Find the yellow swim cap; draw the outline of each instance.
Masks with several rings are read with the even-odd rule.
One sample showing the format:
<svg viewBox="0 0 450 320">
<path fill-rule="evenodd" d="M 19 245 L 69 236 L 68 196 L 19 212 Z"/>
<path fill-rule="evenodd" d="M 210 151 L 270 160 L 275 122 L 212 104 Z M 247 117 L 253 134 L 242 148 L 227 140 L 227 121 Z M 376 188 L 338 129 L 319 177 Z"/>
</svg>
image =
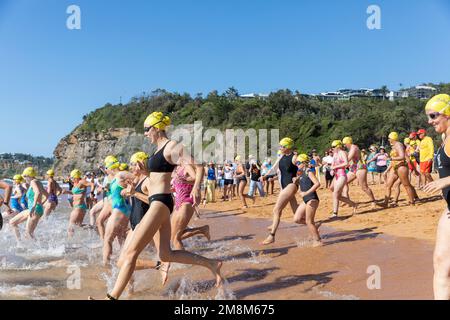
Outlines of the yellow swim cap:
<svg viewBox="0 0 450 320">
<path fill-rule="evenodd" d="M 18 175 L 14 175 L 13 180 L 18 182 L 22 182 L 23 180 L 23 179 L 22 175 L 16 174 Z"/>
<path fill-rule="evenodd" d="M 405 138 L 404 140 L 404 144 L 406 145 L 410 145 L 411 141 L 409 138 Z"/>
<path fill-rule="evenodd" d="M 104 161 L 105 166 L 110 163 L 114 163 L 119 161 L 118 160 L 115 156 L 111 155 L 110 155 L 106 157 Z"/>
<path fill-rule="evenodd" d="M 70 174 L 71 178 L 76 179 L 81 179 L 82 175 L 82 172 L 80 170 L 77 169 L 73 170 Z"/>
<path fill-rule="evenodd" d="M 342 143 L 345 144 L 353 144 L 353 141 L 351 137 L 345 137 L 344 139 L 343 137 Z"/>
<path fill-rule="evenodd" d="M 119 170 L 121 171 L 125 171 L 129 169 L 129 168 L 128 164 L 124 163 L 121 163 L 119 166 Z"/>
<path fill-rule="evenodd" d="M 343 143 L 341 140 L 335 140 L 333 141 L 331 146 L 334 148 L 338 147 L 342 147 Z"/>
<path fill-rule="evenodd" d="M 443 114 L 447 116 L 450 116 L 450 95 L 446 94 L 440 94 L 431 98 L 426 105 L 425 110 L 428 111 L 432 111 L 437 112 Z"/>
<path fill-rule="evenodd" d="M 171 123 L 171 121 L 169 117 L 164 115 L 162 112 L 153 112 L 153 113 L 149 115 L 146 119 L 144 123 L 144 127 L 148 128 L 149 127 L 154 127 L 160 130 L 164 131 L 168 125 L 169 126 Z"/>
<path fill-rule="evenodd" d="M 147 153 L 143 152 L 138 152 L 134 154 L 133 154 L 130 160 L 130 163 L 138 164 L 136 163 L 141 162 L 143 163 L 147 160 L 149 159 L 149 155 Z"/>
<path fill-rule="evenodd" d="M 33 167 L 29 167 L 25 169 L 22 174 L 23 177 L 27 176 L 32 178 L 36 177 L 37 174 L 34 168 Z"/>
<path fill-rule="evenodd" d="M 305 162 L 309 162 L 310 160 L 309 156 L 305 154 L 301 154 L 297 157 L 297 161 L 302 162 L 302 163 Z"/>
<path fill-rule="evenodd" d="M 279 145 L 280 145 L 288 149 L 292 149 L 294 145 L 294 141 L 290 138 L 288 137 L 286 137 L 282 139 L 279 143 Z"/>
<path fill-rule="evenodd" d="M 398 141 L 399 137 L 398 133 L 396 132 L 391 132 L 388 137 L 389 139 L 393 140 Z"/>
<path fill-rule="evenodd" d="M 240 161 L 241 159 L 241 158 L 238 154 L 235 158 L 235 161 Z"/>
<path fill-rule="evenodd" d="M 48 170 L 46 174 L 51 177 L 54 177 L 55 173 L 53 169 L 49 169 L 51 170 Z"/>
</svg>

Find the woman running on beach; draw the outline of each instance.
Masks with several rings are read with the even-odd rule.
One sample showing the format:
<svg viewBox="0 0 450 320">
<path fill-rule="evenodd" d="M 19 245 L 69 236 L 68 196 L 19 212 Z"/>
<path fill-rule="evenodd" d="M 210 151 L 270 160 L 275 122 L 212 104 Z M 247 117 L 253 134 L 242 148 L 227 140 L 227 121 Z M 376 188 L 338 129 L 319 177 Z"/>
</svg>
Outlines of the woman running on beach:
<svg viewBox="0 0 450 320">
<path fill-rule="evenodd" d="M 47 188 L 48 198 L 44 205 L 44 218 L 47 218 L 51 213 L 51 212 L 55 210 L 58 204 L 58 196 L 62 193 L 62 189 L 59 185 L 54 178 L 55 173 L 53 169 L 47 171 Z"/>
<path fill-rule="evenodd" d="M 13 180 L 12 194 L 10 197 L 10 203 L 7 207 L 11 210 L 8 210 L 2 214 L 4 220 L 8 220 L 12 218 L 28 208 L 22 204 L 22 200 L 26 194 L 27 188 L 26 190 L 22 184 L 24 179 L 21 175 L 14 175 Z M 6 205 L 7 201 L 5 204 Z"/>
<path fill-rule="evenodd" d="M 273 210 L 273 222 L 271 226 L 269 236 L 260 244 L 267 245 L 275 242 L 275 235 L 279 225 L 282 212 L 289 202 L 293 213 L 293 215 L 297 211 L 298 205 L 295 195 L 298 188 L 293 179 L 296 177 L 297 173 L 296 158 L 295 160 L 296 155 L 291 151 L 294 146 L 294 142 L 291 138 L 285 137 L 280 142 L 280 147 L 281 155 L 273 166 L 266 174 L 264 178 L 274 173 L 279 167 L 280 175 L 281 191 Z"/>
<path fill-rule="evenodd" d="M 69 174 L 73 182 L 73 187 L 71 191 L 68 190 L 62 191 L 66 194 L 72 194 L 73 198 L 73 206 L 72 211 L 70 215 L 68 229 L 68 237 L 69 239 L 73 237 L 75 226 L 81 227 L 86 213 L 88 209 L 86 201 L 86 192 L 88 188 L 93 186 L 93 184 L 88 182 L 82 178 L 82 174 L 80 170 L 75 169 Z"/>
<path fill-rule="evenodd" d="M 331 166 L 333 176 L 334 174 L 334 179 L 332 183 L 331 189 L 333 193 L 333 211 L 330 218 L 335 218 L 338 216 L 339 206 L 339 202 L 341 201 L 353 207 L 353 214 L 355 214 L 357 209 L 357 205 L 352 201 L 348 198 L 342 195 L 344 189 L 347 184 L 347 175 L 345 170 L 348 166 L 348 158 L 347 154 L 343 149 L 343 142 L 339 140 L 332 141 L 333 160 L 332 167 Z"/>
<path fill-rule="evenodd" d="M 26 230 L 26 237 L 29 238 L 34 239 L 34 232 L 38 224 L 40 219 L 44 213 L 44 209 L 43 205 L 44 199 L 48 199 L 48 195 L 41 182 L 36 179 L 37 174 L 33 167 L 29 167 L 24 170 L 22 175 L 27 182 L 30 186 L 27 192 L 28 205 L 28 209 L 20 213 L 16 216 L 10 220 L 10 225 L 13 229 L 17 240 L 20 241 L 20 232 L 18 226 L 23 222 L 27 221 Z"/>
<path fill-rule="evenodd" d="M 182 240 L 201 234 L 210 240 L 209 226 L 205 225 L 201 227 L 192 228 L 188 228 L 188 224 L 194 213 L 194 200 L 191 196 L 195 181 L 196 175 L 195 169 L 192 166 L 179 164 L 174 171 L 173 185 L 175 192 L 175 210 L 172 215 L 171 220 L 172 236 L 171 240 L 173 245 L 176 250 L 185 250 Z"/>
<path fill-rule="evenodd" d="M 106 266 L 110 263 L 110 259 L 112 254 L 113 244 L 114 240 L 117 238 L 120 245 L 122 246 L 125 241 L 128 229 L 128 225 L 131 212 L 131 208 L 126 197 L 126 190 L 129 185 L 132 185 L 135 176 L 127 171 L 125 166 L 122 163 L 119 167 L 119 171 L 111 182 L 109 190 L 110 190 L 110 198 L 112 210 L 111 215 L 106 224 L 105 232 L 103 242 L 103 265 Z"/>
<path fill-rule="evenodd" d="M 149 157 L 145 152 L 138 152 L 133 154 L 130 160 L 130 171 L 135 177 L 133 184 L 128 186 L 125 192 L 126 195 L 130 197 L 131 203 L 130 225 L 131 229 L 127 231 L 127 236 L 121 251 L 117 264 L 120 269 L 126 256 L 125 254 L 136 229 L 139 225 L 142 219 L 149 209 L 148 198 L 150 186 L 148 182 L 149 179 L 147 175 L 146 163 Z M 161 261 L 155 261 L 143 259 L 137 259 L 136 262 L 135 270 L 155 269 L 160 271 L 162 278 L 162 284 L 164 285 L 168 278 L 169 263 L 161 263 Z M 129 285 L 129 293 L 132 293 L 134 280 L 131 277 Z M 142 163 L 146 170 L 140 170 L 138 163 Z M 153 238 L 157 241 L 157 237 Z"/>
<path fill-rule="evenodd" d="M 420 173 L 417 169 L 417 163 L 415 155 L 417 145 L 415 140 L 411 140 L 410 138 L 405 138 L 406 156 L 408 160 L 408 166 L 410 171 L 409 178 L 412 184 L 413 180 L 412 181 L 413 176 L 417 176 L 417 186 L 420 190 Z"/>
<path fill-rule="evenodd" d="M 444 199 L 447 205 L 438 223 L 437 233 L 433 259 L 434 263 L 434 276 L 433 283 L 435 300 L 450 300 L 450 96 L 446 94 L 440 94 L 430 99 L 425 108 L 426 113 L 428 117 L 428 123 L 433 126 L 436 132 L 440 134 L 445 134 L 445 138 L 437 153 L 436 159 L 437 163 L 437 168 L 439 175 L 439 179 L 424 186 L 423 190 L 428 193 L 433 194 L 442 191 Z"/>
<path fill-rule="evenodd" d="M 399 137 L 398 132 L 391 132 L 388 137 L 390 143 L 392 147 L 392 150 L 390 154 L 391 158 L 391 162 L 392 168 L 388 175 L 388 179 L 386 187 L 386 193 L 384 202 L 383 206 L 386 207 L 388 206 L 391 196 L 391 190 L 396 180 L 399 179 L 401 183 L 404 187 L 408 195 L 410 205 L 415 205 L 415 195 L 416 193 L 409 180 L 409 170 L 407 165 L 404 145 L 398 141 Z"/>
<path fill-rule="evenodd" d="M 109 156 L 105 158 L 105 171 L 106 175 L 103 184 L 104 195 L 102 208 L 96 220 L 97 230 L 102 241 L 104 240 L 105 230 L 105 224 L 112 212 L 111 193 L 111 186 L 116 176 L 120 171 L 120 164 L 118 160 L 115 156 Z"/>
<path fill-rule="evenodd" d="M 350 165 L 349 171 L 347 175 L 347 183 L 343 190 L 344 197 L 349 198 L 349 184 L 356 179 L 357 179 L 359 185 L 363 192 L 365 192 L 369 197 L 372 203 L 372 208 L 376 208 L 376 201 L 374 195 L 372 191 L 369 187 L 367 183 L 367 166 L 361 158 L 361 152 L 359 148 L 355 143 L 354 145 L 351 137 L 345 137 L 342 141 L 348 151 L 348 161 Z"/>
<path fill-rule="evenodd" d="M 195 180 L 191 195 L 194 200 L 194 205 L 198 204 L 200 199 L 200 187 L 203 176 L 203 169 L 201 165 L 194 165 L 194 160 L 191 155 L 187 154 L 183 146 L 175 141 L 168 139 L 165 129 L 170 125 L 170 118 L 159 112 L 153 112 L 146 120 L 144 126 L 145 135 L 149 138 L 151 143 L 157 145 L 157 151 L 148 159 L 149 181 L 152 190 L 149 199 L 150 208 L 137 227 L 124 255 L 125 257 L 119 272 L 117 280 L 111 294 L 107 294 L 107 299 L 116 300 L 121 296 L 135 269 L 137 258 L 158 231 L 159 243 L 159 256 L 162 261 L 199 265 L 207 268 L 215 275 L 216 286 L 220 286 L 223 280 L 220 274 L 222 262 L 217 260 L 213 260 L 182 250 L 172 250 L 170 246 L 171 230 L 170 216 L 173 210 L 174 204 L 170 185 L 172 172 L 178 164 L 182 163 L 195 167 Z M 145 170 L 140 162 L 140 169 Z"/>
<path fill-rule="evenodd" d="M 0 189 L 4 190 L 5 191 L 5 195 L 4 198 L 0 196 L 0 208 L 3 204 L 4 205 L 7 207 L 6 215 L 10 215 L 13 214 L 13 211 L 9 204 L 10 198 L 11 198 L 12 188 L 11 186 L 2 180 L 0 180 Z M 2 229 L 3 225 L 3 218 L 1 214 L 0 215 L 0 230 Z"/>
<path fill-rule="evenodd" d="M 299 206 L 295 213 L 294 220 L 296 223 L 301 224 L 306 216 L 306 224 L 313 239 L 313 247 L 321 246 L 322 244 L 320 236 L 314 219 L 319 203 L 319 199 L 316 191 L 320 188 L 320 182 L 316 176 L 314 170 L 309 168 L 310 159 L 306 154 L 302 154 L 297 157 L 297 164 L 299 171 L 299 176 L 295 179 L 300 187 L 300 195 L 304 201 Z"/>
</svg>

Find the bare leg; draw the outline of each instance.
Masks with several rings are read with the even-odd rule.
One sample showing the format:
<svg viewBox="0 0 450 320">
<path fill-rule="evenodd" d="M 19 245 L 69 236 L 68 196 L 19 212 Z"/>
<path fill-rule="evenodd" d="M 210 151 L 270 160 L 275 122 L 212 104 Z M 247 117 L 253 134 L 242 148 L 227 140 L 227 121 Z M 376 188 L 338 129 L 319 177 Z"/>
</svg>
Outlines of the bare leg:
<svg viewBox="0 0 450 320">
<path fill-rule="evenodd" d="M 281 191 L 273 210 L 273 221 L 271 229 L 271 234 L 261 243 L 264 245 L 269 244 L 274 242 L 275 240 L 274 236 L 278 228 L 280 221 L 282 211 L 295 195 L 297 188 L 295 184 L 289 184 L 286 188 Z"/>
<path fill-rule="evenodd" d="M 435 247 L 433 260 L 434 268 L 434 277 L 433 282 L 435 300 L 450 300 L 450 218 L 449 211 L 447 208 L 442 215 L 439 221 L 437 232 L 436 244 Z"/>
<path fill-rule="evenodd" d="M 69 220 L 68 233 L 68 237 L 69 239 L 72 238 L 75 230 L 74 231 L 75 226 L 80 226 L 82 221 L 83 221 L 85 215 L 85 211 L 83 209 L 79 208 L 74 208 L 71 213 L 70 216 Z"/>
<path fill-rule="evenodd" d="M 359 184 L 362 190 L 368 195 L 372 202 L 372 206 L 375 207 L 376 205 L 376 201 L 374 195 L 372 191 L 369 187 L 367 183 L 367 170 L 358 170 L 356 174 Z"/>
<path fill-rule="evenodd" d="M 32 217 L 29 216 L 27 221 L 26 230 L 26 234 L 28 238 L 34 239 L 34 232 L 38 224 L 41 217 L 35 213 Z"/>
<path fill-rule="evenodd" d="M 242 181 L 239 182 L 238 187 L 238 193 L 240 199 L 241 199 L 244 208 L 248 208 L 248 206 L 246 200 L 246 196 L 244 194 L 244 190 L 247 183 L 247 182 L 242 180 Z"/>
<path fill-rule="evenodd" d="M 126 229 L 127 223 L 128 225 L 129 219 L 119 210 L 113 209 L 111 216 L 106 225 L 105 234 L 103 242 L 103 265 L 108 266 L 112 252 L 112 246 L 113 242 L 118 235 Z"/>
<path fill-rule="evenodd" d="M 398 174 L 399 178 L 405 189 L 409 198 L 409 203 L 414 206 L 415 200 L 414 194 L 416 193 L 410 182 L 408 178 L 409 169 L 405 166 L 403 166 L 398 168 Z"/>
<path fill-rule="evenodd" d="M 103 207 L 103 200 L 95 204 L 89 212 L 90 220 L 90 224 L 91 226 L 95 226 L 96 218 L 97 216 L 101 211 Z"/>
<path fill-rule="evenodd" d="M 170 248 L 170 213 L 167 207 L 162 203 L 154 201 L 136 230 L 129 246 L 126 251 L 125 258 L 119 273 L 117 281 L 110 295 L 116 299 L 120 297 L 135 269 L 137 259 L 139 255 L 145 247 L 152 239 L 159 229 L 159 252 L 160 256 L 163 261 L 177 262 L 179 263 L 200 265 L 205 267 L 212 271 L 216 278 L 216 286 L 220 285 L 223 281 L 220 275 L 221 262 L 216 260 L 212 260 L 184 251 L 172 251 Z"/>
<path fill-rule="evenodd" d="M 111 202 L 108 200 L 104 200 L 104 205 L 96 221 L 97 229 L 101 239 L 103 240 L 104 239 L 105 229 L 105 225 L 106 221 L 109 217 L 110 216 L 112 211 Z"/>
<path fill-rule="evenodd" d="M 15 234 L 16 238 L 19 242 L 20 239 L 20 236 L 19 225 L 24 222 L 27 221 L 29 214 L 29 210 L 27 210 L 20 213 L 13 218 L 11 219 L 9 223 Z"/>
</svg>

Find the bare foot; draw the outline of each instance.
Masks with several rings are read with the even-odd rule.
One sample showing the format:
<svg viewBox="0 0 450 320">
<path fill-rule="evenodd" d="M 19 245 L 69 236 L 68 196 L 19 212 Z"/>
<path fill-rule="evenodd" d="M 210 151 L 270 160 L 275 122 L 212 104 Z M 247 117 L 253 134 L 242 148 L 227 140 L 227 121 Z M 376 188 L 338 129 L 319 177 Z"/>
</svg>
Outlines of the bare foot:
<svg viewBox="0 0 450 320">
<path fill-rule="evenodd" d="M 271 234 L 260 244 L 264 245 L 268 245 L 275 242 L 275 238 L 274 235 Z"/>
<path fill-rule="evenodd" d="M 323 242 L 319 240 L 314 240 L 312 246 L 313 247 L 318 247 L 323 246 Z"/>
<path fill-rule="evenodd" d="M 223 282 L 223 277 L 222 279 L 221 273 L 222 261 L 216 260 L 215 259 L 215 264 L 212 268 L 212 272 L 213 272 L 216 278 L 216 283 L 215 285 L 217 288 L 222 286 Z"/>
<path fill-rule="evenodd" d="M 166 263 L 164 261 L 158 269 L 160 271 L 162 283 L 163 287 L 165 285 L 168 279 L 168 274 L 170 267 L 170 263 Z"/>
<path fill-rule="evenodd" d="M 353 207 L 353 211 L 352 215 L 355 215 L 357 211 L 358 207 L 358 204 L 355 203 Z"/>
<path fill-rule="evenodd" d="M 203 235 L 208 239 L 206 240 L 211 241 L 210 230 L 209 225 L 206 225 L 202 228 L 204 228 Z"/>
</svg>

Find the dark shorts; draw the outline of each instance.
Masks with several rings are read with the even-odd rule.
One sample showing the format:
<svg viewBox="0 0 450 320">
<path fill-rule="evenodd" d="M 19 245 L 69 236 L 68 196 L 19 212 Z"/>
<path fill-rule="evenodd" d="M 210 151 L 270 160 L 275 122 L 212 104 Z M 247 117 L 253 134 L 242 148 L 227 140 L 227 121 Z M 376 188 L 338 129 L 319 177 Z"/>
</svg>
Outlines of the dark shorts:
<svg viewBox="0 0 450 320">
<path fill-rule="evenodd" d="M 325 175 L 326 182 L 327 181 L 332 181 L 334 177 L 332 176 L 330 171 L 328 170 L 326 170 Z"/>
<path fill-rule="evenodd" d="M 379 173 L 383 173 L 387 170 L 387 166 L 377 166 L 377 172 Z"/>
<path fill-rule="evenodd" d="M 224 181 L 224 185 L 233 185 L 233 179 L 225 179 Z"/>
</svg>

